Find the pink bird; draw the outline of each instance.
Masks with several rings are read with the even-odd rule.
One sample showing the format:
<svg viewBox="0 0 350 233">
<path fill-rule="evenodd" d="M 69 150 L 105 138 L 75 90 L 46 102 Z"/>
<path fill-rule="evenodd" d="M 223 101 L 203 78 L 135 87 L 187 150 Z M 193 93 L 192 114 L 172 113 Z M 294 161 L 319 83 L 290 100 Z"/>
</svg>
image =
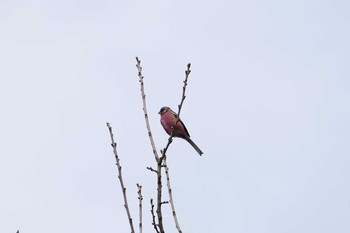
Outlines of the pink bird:
<svg viewBox="0 0 350 233">
<path fill-rule="evenodd" d="M 172 136 L 175 137 L 179 137 L 186 140 L 186 141 L 190 143 L 195 150 L 200 154 L 198 155 L 202 155 L 203 153 L 200 149 L 190 138 L 190 136 L 183 122 L 178 118 L 177 114 L 168 107 L 162 107 L 158 113 L 161 117 L 160 122 L 167 134 L 171 136 L 172 130 L 173 132 Z"/>
</svg>

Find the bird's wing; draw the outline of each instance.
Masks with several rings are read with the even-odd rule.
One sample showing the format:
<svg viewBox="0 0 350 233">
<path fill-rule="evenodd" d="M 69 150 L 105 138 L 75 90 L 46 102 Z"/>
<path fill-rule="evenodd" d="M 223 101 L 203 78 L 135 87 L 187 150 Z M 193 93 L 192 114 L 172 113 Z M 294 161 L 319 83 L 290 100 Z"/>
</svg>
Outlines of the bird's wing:
<svg viewBox="0 0 350 233">
<path fill-rule="evenodd" d="M 187 134 L 188 137 L 190 137 L 190 135 L 185 125 L 181 120 L 182 119 L 180 119 L 178 124 L 182 124 L 186 134 Z M 173 110 L 172 112 L 176 119 L 179 119 L 177 113 L 176 114 Z"/>
<path fill-rule="evenodd" d="M 189 133 L 184 123 L 180 120 L 180 121 L 178 122 L 182 124 L 185 131 L 188 137 L 190 137 Z"/>
<path fill-rule="evenodd" d="M 177 113 L 171 110 L 172 114 L 175 116 L 176 120 L 178 117 Z"/>
</svg>

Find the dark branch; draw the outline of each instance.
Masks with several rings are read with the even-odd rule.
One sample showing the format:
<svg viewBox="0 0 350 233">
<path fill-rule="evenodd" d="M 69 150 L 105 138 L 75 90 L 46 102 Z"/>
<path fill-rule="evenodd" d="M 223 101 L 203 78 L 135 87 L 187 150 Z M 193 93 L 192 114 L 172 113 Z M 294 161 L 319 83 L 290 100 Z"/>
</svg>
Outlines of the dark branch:
<svg viewBox="0 0 350 233">
<path fill-rule="evenodd" d="M 151 167 L 147 167 L 145 168 L 153 172 L 157 173 L 157 170 L 156 170 Z"/>
<path fill-rule="evenodd" d="M 142 186 L 138 184 L 137 183 L 138 192 L 137 190 L 139 202 L 139 232 L 142 233 L 142 201 L 143 199 L 141 189 L 142 191 Z"/>
<path fill-rule="evenodd" d="M 156 223 L 155 220 L 154 208 L 153 199 L 150 199 L 151 207 L 152 221 L 152 225 L 153 225 L 155 230 L 156 230 L 157 233 L 159 233 L 159 231 Z"/>
</svg>

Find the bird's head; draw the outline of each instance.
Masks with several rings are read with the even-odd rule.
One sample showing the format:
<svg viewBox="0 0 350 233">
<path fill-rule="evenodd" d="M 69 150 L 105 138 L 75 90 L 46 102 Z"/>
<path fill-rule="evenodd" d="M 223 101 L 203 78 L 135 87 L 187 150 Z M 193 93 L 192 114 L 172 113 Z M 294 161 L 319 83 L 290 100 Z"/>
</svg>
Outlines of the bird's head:
<svg viewBox="0 0 350 233">
<path fill-rule="evenodd" d="M 165 106 L 166 107 L 162 107 L 158 113 L 158 114 L 162 115 L 170 110 L 170 108 Z"/>
</svg>

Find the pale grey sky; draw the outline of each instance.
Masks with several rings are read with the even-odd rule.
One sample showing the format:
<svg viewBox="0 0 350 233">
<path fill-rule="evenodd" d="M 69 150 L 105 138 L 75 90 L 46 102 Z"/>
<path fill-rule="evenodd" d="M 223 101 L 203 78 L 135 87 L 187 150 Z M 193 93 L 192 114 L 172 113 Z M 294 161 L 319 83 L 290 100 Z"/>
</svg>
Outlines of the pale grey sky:
<svg viewBox="0 0 350 233">
<path fill-rule="evenodd" d="M 143 71 L 151 124 L 158 149 L 164 147 L 168 138 L 159 122 L 158 108 L 166 105 L 175 109 L 180 100 L 186 64 L 192 62 L 192 70 L 182 116 L 192 138 L 205 153 L 200 158 L 190 145 L 180 139 L 176 139 L 169 150 L 168 158 L 177 213 L 183 232 L 204 233 L 223 232 L 246 233 L 307 233 L 350 232 L 350 120 L 350 73 L 349 69 L 350 57 L 350 3 L 346 1 L 127 1 L 39 1 L 13 1 L 1 0 L 0 5 L 0 105 L 1 109 L 0 134 L 2 145 L 0 149 L 0 232 L 14 232 L 19 228 L 21 233 L 130 232 L 124 209 L 106 123 L 112 124 L 118 145 L 132 213 L 137 224 L 137 205 L 136 182 L 143 185 L 144 207 L 144 232 L 152 232 L 149 199 L 155 198 L 156 176 L 147 170 L 146 166 L 155 166 L 145 127 L 135 60 L 136 55 L 142 60 Z M 171 216 L 170 206 L 164 206 L 166 232 L 176 232 Z"/>
</svg>

